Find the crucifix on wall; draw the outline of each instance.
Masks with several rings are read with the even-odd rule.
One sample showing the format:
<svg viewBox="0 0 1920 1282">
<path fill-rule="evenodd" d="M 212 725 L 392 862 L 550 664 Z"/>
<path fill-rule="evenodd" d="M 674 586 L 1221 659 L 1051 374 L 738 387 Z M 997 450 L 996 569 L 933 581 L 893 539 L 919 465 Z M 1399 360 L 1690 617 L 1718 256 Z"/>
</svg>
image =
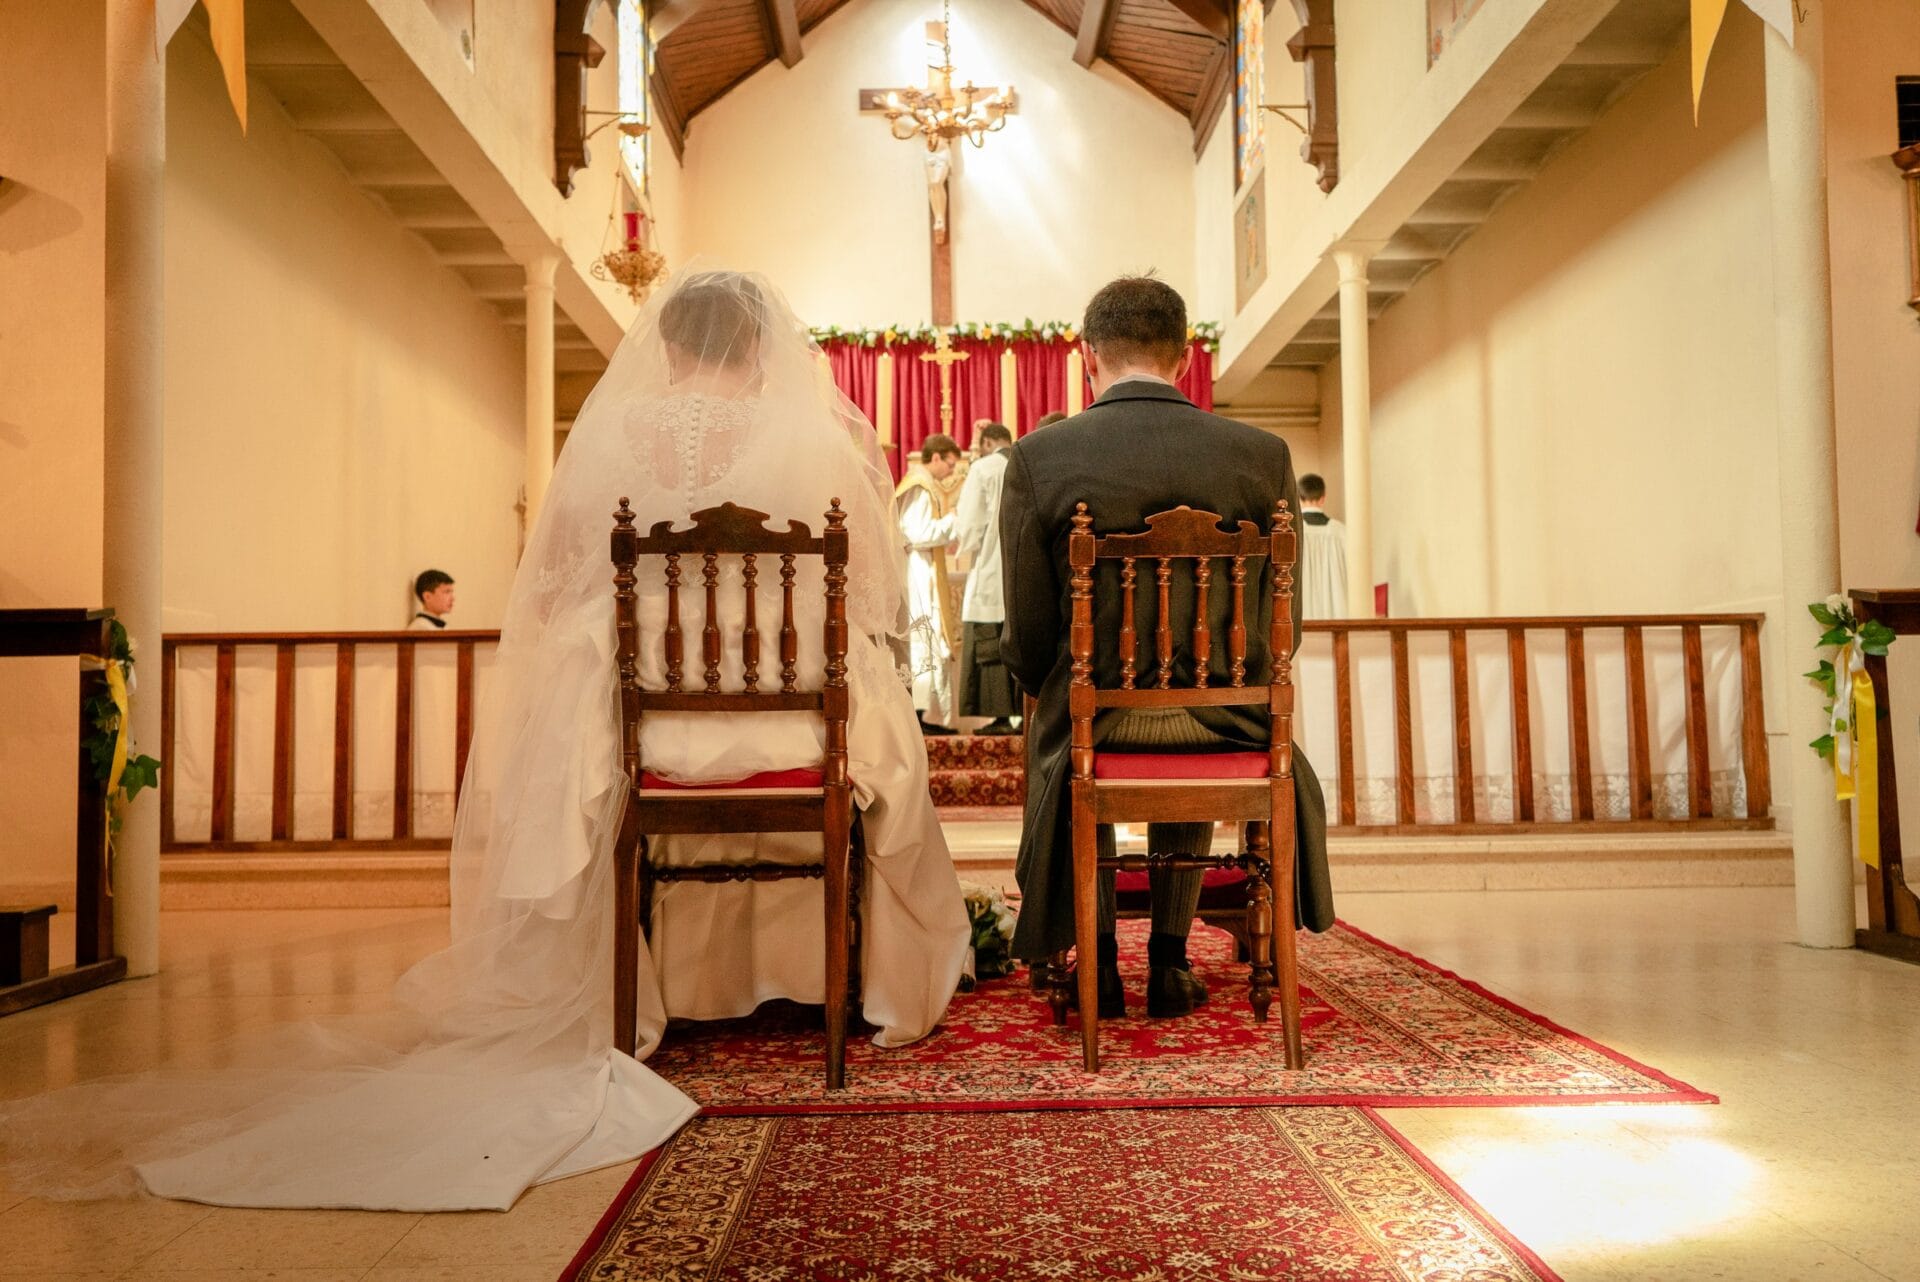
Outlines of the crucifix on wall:
<svg viewBox="0 0 1920 1282">
<path fill-rule="evenodd" d="M 943 20 L 927 23 L 927 87 L 859 90 L 859 111 L 886 116 L 897 139 L 924 143 L 923 172 L 928 196 L 932 319 L 935 325 L 953 324 L 953 281 L 950 208 L 954 142 L 964 139 L 982 147 L 986 133 L 998 131 L 1018 108 L 1013 87 L 955 84 L 949 36 L 949 3 L 943 6 Z"/>
</svg>

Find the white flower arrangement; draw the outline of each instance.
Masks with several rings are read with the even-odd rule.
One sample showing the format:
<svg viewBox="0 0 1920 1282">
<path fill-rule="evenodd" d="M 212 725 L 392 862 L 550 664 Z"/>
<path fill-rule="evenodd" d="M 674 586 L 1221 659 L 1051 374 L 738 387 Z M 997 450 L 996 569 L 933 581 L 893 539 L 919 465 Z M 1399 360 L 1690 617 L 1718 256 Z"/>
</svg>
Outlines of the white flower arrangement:
<svg viewBox="0 0 1920 1282">
<path fill-rule="evenodd" d="M 1001 888 L 963 881 L 961 887 L 971 929 L 971 943 L 975 953 L 974 975 L 979 980 L 1011 974 L 1016 967 L 1009 951 L 1017 915 Z"/>
</svg>

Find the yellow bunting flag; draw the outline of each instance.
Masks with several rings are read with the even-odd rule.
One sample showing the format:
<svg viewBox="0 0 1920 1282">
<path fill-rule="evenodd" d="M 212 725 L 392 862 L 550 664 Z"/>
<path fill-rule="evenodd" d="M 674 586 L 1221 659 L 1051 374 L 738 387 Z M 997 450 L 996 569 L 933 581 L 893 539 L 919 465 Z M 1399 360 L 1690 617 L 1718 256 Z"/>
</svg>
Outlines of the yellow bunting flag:
<svg viewBox="0 0 1920 1282">
<path fill-rule="evenodd" d="M 229 96 L 243 132 L 247 129 L 247 97 L 244 28 L 244 0 L 201 0 L 209 15 L 212 43 L 216 55 L 222 67 Z"/>
<path fill-rule="evenodd" d="M 1700 103 L 1708 61 L 1724 19 L 1729 0 L 1691 0 L 1691 82 L 1694 122 L 1698 124 Z"/>
<path fill-rule="evenodd" d="M 1691 58 L 1691 83 L 1694 119 L 1697 126 L 1707 64 L 1723 23 L 1729 0 L 1690 0 Z M 1797 20 L 1804 20 L 1800 12 L 1800 0 L 1743 0 L 1744 4 L 1791 45 L 1795 42 L 1794 29 Z"/>
</svg>

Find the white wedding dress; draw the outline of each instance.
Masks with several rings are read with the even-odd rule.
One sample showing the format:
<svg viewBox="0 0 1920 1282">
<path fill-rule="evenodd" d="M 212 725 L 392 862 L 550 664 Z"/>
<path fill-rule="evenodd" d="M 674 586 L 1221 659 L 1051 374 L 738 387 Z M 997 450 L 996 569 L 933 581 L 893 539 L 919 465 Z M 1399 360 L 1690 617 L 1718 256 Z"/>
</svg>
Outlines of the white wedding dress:
<svg viewBox="0 0 1920 1282">
<path fill-rule="evenodd" d="M 925 758 L 910 701 L 887 656 L 906 626 L 887 475 L 871 428 L 831 386 L 801 325 L 766 281 L 725 272 L 687 276 L 647 306 L 576 421 L 514 584 L 490 690 L 473 743 L 452 849 L 453 943 L 407 972 L 387 1013 L 276 1029 L 224 1047 L 219 1071 L 164 1070 L 0 1104 L 0 1181 L 21 1192 L 83 1197 L 136 1191 L 226 1205 L 420 1210 L 507 1209 L 529 1185 L 631 1159 L 663 1142 L 696 1111 L 696 1104 L 634 1059 L 612 1051 L 612 839 L 626 796 L 619 756 L 608 533 L 616 500 L 630 496 L 642 530 L 728 500 L 818 529 L 834 498 L 849 511 L 850 769 L 867 837 L 863 1002 L 883 1046 L 923 1037 L 943 1014 L 967 953 L 968 922 L 928 793 Z M 738 1016 L 769 996 L 819 1001 L 823 985 L 819 883 L 672 886 L 658 896 L 639 1003 L 644 1055 L 657 1045 L 668 1016 Z M 818 722 L 807 713 L 753 717 L 654 716 L 643 723 L 644 768 L 672 779 L 717 781 L 821 760 Z M 665 591 L 641 564 L 642 682 L 661 687 Z M 802 684 L 823 679 L 818 562 L 798 582 Z M 744 589 L 735 565 L 722 576 L 725 683 L 740 689 L 739 620 Z M 702 857 L 755 858 L 807 853 L 793 842 L 717 836 L 703 839 Z M 681 592 L 696 673 L 703 591 Z M 779 620 L 777 574 L 761 574 L 759 618 Z M 674 840 L 656 843 L 657 858 L 683 858 L 694 852 Z"/>
</svg>

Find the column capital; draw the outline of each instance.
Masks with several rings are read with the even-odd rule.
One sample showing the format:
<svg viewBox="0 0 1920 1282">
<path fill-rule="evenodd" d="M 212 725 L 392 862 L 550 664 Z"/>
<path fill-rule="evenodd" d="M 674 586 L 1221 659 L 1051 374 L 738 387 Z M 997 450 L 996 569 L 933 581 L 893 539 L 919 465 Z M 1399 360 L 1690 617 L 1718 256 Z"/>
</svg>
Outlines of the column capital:
<svg viewBox="0 0 1920 1282">
<path fill-rule="evenodd" d="M 1348 238 L 1336 242 L 1330 247 L 1328 252 L 1339 271 L 1340 282 L 1345 283 L 1353 280 L 1366 281 L 1369 263 L 1389 243 L 1384 239 L 1362 239 Z"/>
<path fill-rule="evenodd" d="M 509 251 L 522 267 L 525 274 L 527 288 L 552 288 L 558 267 L 564 256 L 558 247 L 548 244 L 527 246 L 510 246 Z"/>
</svg>

